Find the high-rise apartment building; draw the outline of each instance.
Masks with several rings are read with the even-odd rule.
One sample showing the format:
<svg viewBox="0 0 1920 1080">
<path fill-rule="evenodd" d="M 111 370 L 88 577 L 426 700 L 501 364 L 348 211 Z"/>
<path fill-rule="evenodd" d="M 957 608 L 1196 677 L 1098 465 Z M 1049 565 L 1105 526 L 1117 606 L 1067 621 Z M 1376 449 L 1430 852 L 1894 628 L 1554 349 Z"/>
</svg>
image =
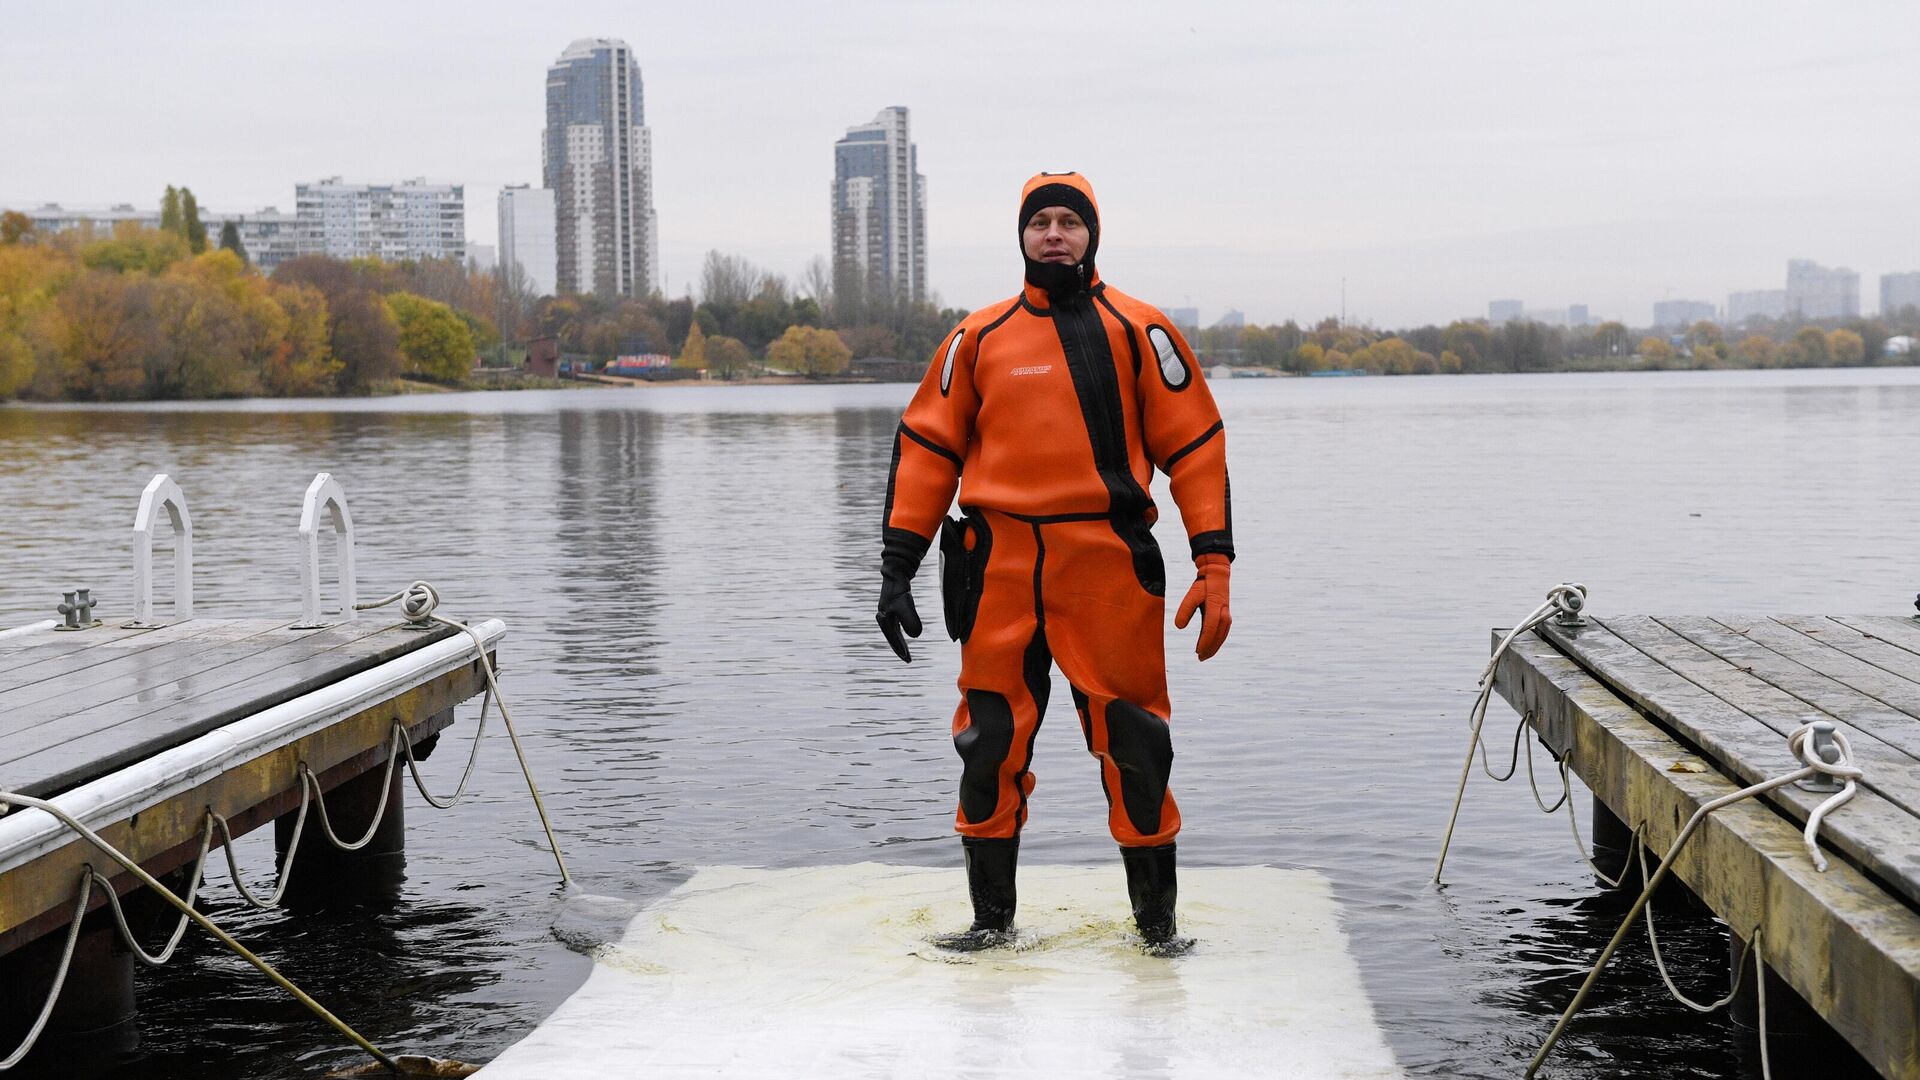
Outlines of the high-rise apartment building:
<svg viewBox="0 0 1920 1080">
<path fill-rule="evenodd" d="M 201 210 L 200 217 L 207 230 L 209 246 L 218 246 L 224 225 L 233 222 L 250 261 L 269 273 L 280 263 L 297 255 L 297 216 L 268 207 L 252 212 Z M 110 236 L 116 226 L 124 222 L 157 230 L 162 215 L 159 209 L 139 209 L 130 204 L 117 204 L 105 209 L 66 207 L 56 202 L 34 207 L 0 207 L 0 212 L 16 210 L 28 218 L 37 232 L 47 236 L 91 227 L 99 237 Z"/>
<path fill-rule="evenodd" d="M 1781 319 L 1787 314 L 1787 292 L 1782 289 L 1768 290 L 1748 290 L 1729 293 L 1727 302 L 1726 321 L 1730 327 L 1738 327 L 1751 318 Z"/>
<path fill-rule="evenodd" d="M 509 185 L 501 190 L 498 201 L 499 265 L 503 272 L 512 273 L 516 265 L 524 278 L 527 291 L 536 296 L 555 295 L 557 286 L 555 193 L 551 190 L 520 185 Z"/>
<path fill-rule="evenodd" d="M 1491 324 L 1498 325 L 1524 318 L 1524 303 L 1517 299 L 1490 300 L 1488 307 L 1488 320 Z"/>
<path fill-rule="evenodd" d="M 1884 273 L 1880 279 L 1880 315 L 1887 316 L 1898 314 L 1905 307 L 1920 307 L 1920 272 Z"/>
<path fill-rule="evenodd" d="M 1859 315 L 1859 274 L 1847 268 L 1827 268 L 1807 259 L 1789 259 L 1786 288 L 1787 310 L 1806 319 L 1820 319 L 1853 317 Z"/>
<path fill-rule="evenodd" d="M 655 288 L 658 266 L 657 221 L 653 204 L 650 130 L 645 125 L 641 73 L 629 47 L 620 39 L 594 38 L 573 41 L 546 73 L 546 125 L 543 135 L 543 186 L 554 193 L 557 290 L 561 292 L 644 297 Z"/>
<path fill-rule="evenodd" d="M 1653 327 L 1657 329 L 1686 329 L 1698 322 L 1716 320 L 1718 312 L 1710 302 L 1689 300 L 1657 301 L 1653 306 Z"/>
<path fill-rule="evenodd" d="M 835 145 L 835 172 L 832 190 L 832 210 L 835 287 L 840 296 L 890 296 L 921 301 L 926 296 L 925 179 L 917 169 L 917 148 L 910 139 L 908 108 L 897 106 L 882 110 L 871 123 L 850 128 Z"/>
<path fill-rule="evenodd" d="M 324 255 L 339 259 L 376 258 L 386 261 L 449 259 L 464 263 L 466 255 L 464 192 L 463 185 L 429 184 L 423 178 L 396 184 L 348 184 L 338 176 L 296 186 L 296 246 L 300 255 Z"/>
</svg>

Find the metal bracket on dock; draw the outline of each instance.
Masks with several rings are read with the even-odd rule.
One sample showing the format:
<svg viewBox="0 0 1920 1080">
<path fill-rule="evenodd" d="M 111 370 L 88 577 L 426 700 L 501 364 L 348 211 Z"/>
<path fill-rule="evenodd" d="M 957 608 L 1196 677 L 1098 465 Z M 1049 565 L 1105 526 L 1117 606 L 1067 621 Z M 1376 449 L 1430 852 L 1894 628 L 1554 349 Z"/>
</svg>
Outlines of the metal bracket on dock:
<svg viewBox="0 0 1920 1080">
<path fill-rule="evenodd" d="M 63 592 L 64 601 L 55 608 L 64 618 L 64 623 L 53 627 L 57 631 L 77 631 L 101 625 L 101 620 L 93 618 L 93 610 L 97 603 L 92 597 L 88 587 Z"/>
<path fill-rule="evenodd" d="M 340 604 L 339 623 L 354 620 L 357 595 L 353 547 L 353 527 L 342 487 L 329 473 L 318 473 L 305 492 L 299 534 L 301 548 L 302 618 L 296 628 L 310 628 L 332 625 L 322 616 L 320 593 L 320 519 L 323 510 L 329 515 L 336 538 Z"/>
<path fill-rule="evenodd" d="M 1588 623 L 1582 614 L 1587 600 L 1586 586 L 1578 583 L 1562 583 L 1551 595 L 1556 611 L 1553 620 L 1555 626 L 1567 629 L 1584 628 Z"/>
<path fill-rule="evenodd" d="M 1842 752 L 1834 739 L 1835 726 L 1831 721 L 1817 720 L 1811 723 L 1811 752 L 1829 765 L 1840 763 Z M 1797 787 L 1811 792 L 1822 793 L 1838 792 L 1844 789 L 1846 783 L 1839 777 L 1825 773 L 1817 773 L 1812 776 L 1794 782 Z"/>
<path fill-rule="evenodd" d="M 152 564 L 154 536 L 159 526 L 159 509 L 164 508 L 171 526 L 175 544 L 174 620 L 183 621 L 192 619 L 192 521 L 183 492 L 168 474 L 156 474 L 144 489 L 134 523 L 134 618 L 126 626 L 138 628 L 165 625 L 154 620 L 152 589 Z"/>
</svg>

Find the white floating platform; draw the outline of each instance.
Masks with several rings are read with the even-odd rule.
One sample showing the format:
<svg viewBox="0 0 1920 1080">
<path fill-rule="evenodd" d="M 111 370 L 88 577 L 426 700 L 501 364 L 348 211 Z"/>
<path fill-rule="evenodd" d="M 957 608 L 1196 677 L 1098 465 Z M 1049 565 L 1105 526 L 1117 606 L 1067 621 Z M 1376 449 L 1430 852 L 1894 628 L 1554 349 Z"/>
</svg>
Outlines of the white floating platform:
<svg viewBox="0 0 1920 1080">
<path fill-rule="evenodd" d="M 587 982 L 544 1023 L 479 1073 L 487 1080 L 537 1080 L 693 1076 L 877 1078 L 1247 1077 L 1382 1078 L 1403 1076 L 1379 1030 L 1325 878 L 1314 872 L 1258 867 L 1181 870 L 1180 929 L 1201 941 L 1192 953 L 1172 961 L 1144 956 L 1131 935 L 1123 871 L 1117 859 L 1100 868 L 1024 866 L 1019 871 L 1021 947 L 957 956 L 928 945 L 929 934 L 965 926 L 970 915 L 961 871 L 868 864 L 791 870 L 706 868 L 631 923 L 621 941 L 602 950 Z"/>
</svg>

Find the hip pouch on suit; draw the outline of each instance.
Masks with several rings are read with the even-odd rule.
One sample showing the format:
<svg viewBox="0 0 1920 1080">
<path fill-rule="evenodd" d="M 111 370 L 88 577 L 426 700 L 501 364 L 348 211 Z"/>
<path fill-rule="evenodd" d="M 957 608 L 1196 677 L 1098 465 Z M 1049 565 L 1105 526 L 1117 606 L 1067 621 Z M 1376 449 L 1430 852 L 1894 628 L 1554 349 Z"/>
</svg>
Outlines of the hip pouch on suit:
<svg viewBox="0 0 1920 1080">
<path fill-rule="evenodd" d="M 984 586 L 985 573 L 991 545 L 991 534 L 983 517 L 975 511 L 963 511 L 965 517 L 943 519 L 940 530 L 940 574 L 945 627 L 950 639 L 961 642 L 967 641 L 973 626 Z M 966 541 L 970 532 L 975 543 L 969 551 Z"/>
</svg>

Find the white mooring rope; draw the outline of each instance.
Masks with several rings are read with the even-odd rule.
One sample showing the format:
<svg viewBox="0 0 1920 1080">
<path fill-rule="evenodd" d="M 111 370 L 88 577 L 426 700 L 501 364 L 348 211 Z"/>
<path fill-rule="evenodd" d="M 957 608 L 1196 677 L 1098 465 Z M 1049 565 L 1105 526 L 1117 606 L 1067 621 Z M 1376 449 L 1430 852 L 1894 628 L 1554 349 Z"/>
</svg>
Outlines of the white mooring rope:
<svg viewBox="0 0 1920 1080">
<path fill-rule="evenodd" d="M 1635 920 L 1645 911 L 1654 891 L 1669 872 L 1682 847 L 1700 825 L 1713 811 L 1797 781 L 1824 774 L 1844 781 L 1844 788 L 1827 799 L 1811 813 L 1803 837 L 1816 869 L 1825 872 L 1827 861 L 1817 846 L 1817 829 L 1828 813 L 1852 798 L 1863 771 L 1854 764 L 1850 746 L 1841 732 L 1833 732 L 1836 760 L 1826 761 L 1811 745 L 1815 724 L 1805 724 L 1789 733 L 1789 745 L 1803 767 L 1701 804 L 1679 832 L 1650 878 L 1645 876 L 1641 892 L 1523 1075 L 1533 1077 L 1592 989 L 1605 966 L 1618 949 Z M 1756 924 L 1749 939 L 1756 961 L 1763 1077 L 1771 1077 L 1765 1033 L 1765 952 L 1760 943 L 1763 927 Z M 1699 1008 L 1681 995 L 1668 978 L 1668 987 L 1684 1004 Z M 1666 978 L 1664 963 L 1660 962 L 1661 975 Z"/>
<path fill-rule="evenodd" d="M 1546 600 L 1516 624 L 1496 647 L 1480 676 L 1478 693 L 1470 715 L 1470 739 L 1466 759 L 1463 763 L 1452 808 L 1432 879 L 1439 884 L 1477 749 L 1481 758 L 1483 770 L 1496 780 L 1506 780 L 1517 766 L 1519 744 L 1526 722 L 1516 734 L 1514 759 L 1505 777 L 1494 776 L 1487 764 L 1485 747 L 1481 737 L 1487 709 L 1494 690 L 1494 675 L 1500 660 L 1518 637 L 1557 615 L 1576 620 L 1585 606 L 1587 593 L 1585 586 L 1577 583 L 1563 583 L 1547 591 Z"/>
<path fill-rule="evenodd" d="M 427 792 L 414 759 L 410 743 L 402 734 L 401 741 L 417 786 L 429 803 L 442 808 L 453 805 L 463 793 L 477 758 L 479 737 L 483 734 L 487 706 L 497 704 L 560 873 L 563 886 L 572 882 L 541 796 L 511 718 L 511 714 L 497 684 L 496 674 L 486 651 L 485 642 L 470 626 L 435 613 L 441 597 L 432 584 L 417 580 L 403 590 L 378 600 L 354 605 L 356 610 L 375 609 L 398 601 L 407 620 L 415 625 L 436 622 L 466 633 L 474 642 L 487 684 L 487 692 L 466 772 L 454 794 L 444 804 Z"/>
<path fill-rule="evenodd" d="M 38 809 L 51 815 L 119 865 L 139 881 L 264 974 L 390 1071 L 400 1073 L 401 1065 L 196 909 L 190 901 L 181 898 L 136 862 L 61 807 L 49 801 L 17 793 L 0 791 L 0 804 Z M 82 877 L 80 895 L 71 920 L 67 942 L 46 1003 L 23 1045 L 0 1063 L 0 1072 L 11 1068 L 26 1056 L 39 1036 L 58 999 L 66 977 L 95 880 L 100 877 L 89 863 Z M 115 902 L 116 923 L 139 955 L 147 956 L 131 938 L 130 932 Z M 204 846 L 194 878 L 197 885 L 207 852 Z M 171 956 L 175 942 L 169 942 L 164 955 Z M 211 836 L 210 824 L 205 835 Z"/>
</svg>

